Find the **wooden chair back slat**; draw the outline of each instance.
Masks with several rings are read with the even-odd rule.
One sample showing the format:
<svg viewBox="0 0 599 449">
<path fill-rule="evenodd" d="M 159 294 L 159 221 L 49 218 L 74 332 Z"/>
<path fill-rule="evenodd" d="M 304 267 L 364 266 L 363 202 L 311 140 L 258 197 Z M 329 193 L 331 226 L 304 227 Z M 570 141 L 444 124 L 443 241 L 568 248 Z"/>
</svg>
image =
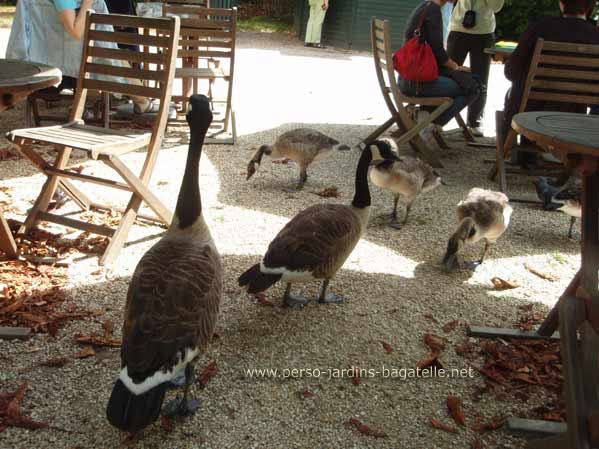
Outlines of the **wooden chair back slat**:
<svg viewBox="0 0 599 449">
<path fill-rule="evenodd" d="M 231 41 L 223 41 L 215 40 L 203 41 L 197 37 L 186 34 L 179 40 L 179 45 L 184 48 L 187 47 L 201 47 L 208 46 L 214 48 L 224 48 L 231 49 L 233 45 Z"/>
<path fill-rule="evenodd" d="M 150 18 L 126 15 L 110 14 L 94 14 L 91 20 L 91 24 L 104 24 L 119 27 L 127 27 L 144 28 L 158 30 L 168 32 L 171 28 L 167 22 L 164 22 L 162 18 Z"/>
<path fill-rule="evenodd" d="M 188 28 L 211 29 L 220 30 L 225 29 L 230 26 L 230 22 L 223 20 L 200 19 L 192 18 L 181 18 L 181 26 Z"/>
<path fill-rule="evenodd" d="M 83 88 L 94 90 L 98 90 L 120 94 L 140 96 L 150 98 L 161 98 L 162 90 L 158 88 L 149 87 L 125 83 L 106 81 L 85 78 L 83 81 Z"/>
<path fill-rule="evenodd" d="M 570 103 L 590 105 L 599 104 L 599 45 L 592 45 L 546 41 L 539 38 L 536 43 L 520 105 L 519 112 L 525 112 L 529 100 L 548 101 L 556 103 Z"/>
<path fill-rule="evenodd" d="M 232 52 L 228 52 L 205 50 L 191 50 L 181 49 L 177 52 L 179 57 L 187 57 L 210 58 L 232 58 Z"/>
<path fill-rule="evenodd" d="M 167 60 L 165 54 L 142 52 L 138 52 L 122 49 L 116 49 L 97 47 L 88 47 L 88 56 L 94 58 L 110 59 L 122 61 L 126 61 L 136 63 L 166 64 Z"/>
<path fill-rule="evenodd" d="M 88 74 L 93 74 L 110 75 L 133 79 L 160 81 L 166 81 L 166 76 L 164 72 L 153 70 L 142 70 L 135 68 L 118 67 L 116 66 L 104 64 L 88 63 L 86 69 Z"/>
<path fill-rule="evenodd" d="M 126 32 L 111 32 L 94 30 L 90 30 L 89 35 L 90 40 L 135 45 L 139 45 L 157 47 L 168 47 L 168 37 L 162 36 L 154 36 L 144 35 Z"/>
</svg>

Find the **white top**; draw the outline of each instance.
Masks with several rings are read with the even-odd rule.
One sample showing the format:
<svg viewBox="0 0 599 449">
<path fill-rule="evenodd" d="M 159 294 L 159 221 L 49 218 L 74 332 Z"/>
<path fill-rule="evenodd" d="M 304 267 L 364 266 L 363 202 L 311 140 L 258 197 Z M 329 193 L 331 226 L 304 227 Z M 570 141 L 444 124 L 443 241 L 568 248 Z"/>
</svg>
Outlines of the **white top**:
<svg viewBox="0 0 599 449">
<path fill-rule="evenodd" d="M 454 31 L 473 34 L 489 34 L 494 32 L 496 27 L 495 14 L 501 10 L 504 4 L 504 0 L 458 0 L 453 10 L 449 27 L 450 32 Z M 467 10 L 472 10 L 476 12 L 475 27 L 467 29 L 462 26 L 462 21 Z"/>
</svg>

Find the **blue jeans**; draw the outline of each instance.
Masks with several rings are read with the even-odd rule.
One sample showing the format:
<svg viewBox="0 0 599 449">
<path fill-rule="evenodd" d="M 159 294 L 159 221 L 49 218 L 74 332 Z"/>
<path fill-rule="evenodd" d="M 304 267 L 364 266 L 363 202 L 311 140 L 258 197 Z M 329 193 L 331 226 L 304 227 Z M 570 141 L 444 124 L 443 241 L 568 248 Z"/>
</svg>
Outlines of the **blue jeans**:
<svg viewBox="0 0 599 449">
<path fill-rule="evenodd" d="M 476 100 L 480 92 L 474 92 L 469 94 L 452 79 L 444 76 L 440 76 L 436 81 L 417 83 L 398 78 L 399 87 L 402 93 L 407 96 L 426 97 L 449 97 L 454 99 L 453 104 L 433 121 L 437 125 L 443 126 L 449 122 L 456 114 Z M 424 110 L 434 110 L 436 107 L 423 107 Z"/>
</svg>

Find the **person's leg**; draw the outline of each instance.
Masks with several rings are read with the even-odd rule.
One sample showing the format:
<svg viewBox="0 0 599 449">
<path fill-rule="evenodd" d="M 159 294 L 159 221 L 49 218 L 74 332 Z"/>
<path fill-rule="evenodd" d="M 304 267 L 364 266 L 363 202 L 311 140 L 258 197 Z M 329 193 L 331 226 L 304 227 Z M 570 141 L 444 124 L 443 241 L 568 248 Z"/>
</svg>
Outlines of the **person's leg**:
<svg viewBox="0 0 599 449">
<path fill-rule="evenodd" d="M 323 23 L 325 14 L 326 13 L 322 8 L 323 0 L 309 0 L 310 10 L 310 14 L 307 26 L 305 40 L 305 44 L 315 44 L 320 43 L 322 23 Z"/>
<path fill-rule="evenodd" d="M 468 37 L 470 42 L 468 46 L 470 54 L 470 64 L 472 73 L 479 76 L 481 83 L 481 92 L 477 99 L 468 107 L 467 122 L 468 126 L 475 128 L 480 127 L 483 114 L 486 102 L 488 81 L 491 61 L 491 56 L 483 51 L 494 45 L 494 38 L 492 34 L 477 35 L 473 34 Z"/>
<path fill-rule="evenodd" d="M 435 81 L 427 83 L 422 83 L 420 90 L 419 88 L 418 96 L 427 97 L 450 97 L 454 100 L 451 106 L 434 120 L 434 123 L 440 126 L 447 124 L 457 113 L 477 99 L 478 92 L 466 96 L 464 91 L 455 81 L 450 78 L 441 76 Z"/>
<path fill-rule="evenodd" d="M 467 55 L 470 50 L 468 46 L 468 35 L 465 33 L 451 31 L 448 36 L 447 43 L 447 53 L 449 57 L 453 60 L 459 65 L 463 65 Z"/>
</svg>

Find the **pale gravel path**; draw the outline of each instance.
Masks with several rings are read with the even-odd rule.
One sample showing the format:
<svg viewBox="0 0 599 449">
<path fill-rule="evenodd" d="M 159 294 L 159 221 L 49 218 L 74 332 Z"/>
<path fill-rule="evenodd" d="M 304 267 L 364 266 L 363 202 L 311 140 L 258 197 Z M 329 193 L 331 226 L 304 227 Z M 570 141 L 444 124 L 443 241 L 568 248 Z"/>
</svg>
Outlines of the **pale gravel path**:
<svg viewBox="0 0 599 449">
<path fill-rule="evenodd" d="M 551 306 L 579 266 L 579 244 L 566 238 L 568 218 L 516 204 L 512 225 L 483 266 L 473 275 L 463 272 L 448 276 L 436 267 L 455 224 L 455 206 L 472 186 L 494 187 L 484 178 L 492 152 L 468 147 L 459 141 L 445 154 L 443 175 L 448 184 L 415 203 L 409 224 L 400 232 L 383 226 L 375 217 L 368 232 L 330 286 L 350 299 L 347 304 L 326 306 L 312 304 L 299 312 L 257 305 L 239 291 L 235 281 L 240 273 L 260 257 L 272 237 L 297 211 L 320 201 L 350 201 L 358 152 L 339 153 L 311 168 L 305 191 L 292 197 L 280 190 L 294 181 L 298 170 L 294 165 L 274 165 L 267 160 L 249 183 L 242 175 L 253 145 L 272 141 L 281 132 L 303 123 L 353 145 L 387 117 L 368 53 L 307 50 L 291 37 L 241 34 L 235 94 L 240 140 L 238 147 L 207 145 L 201 168 L 201 185 L 207 219 L 225 263 L 225 291 L 218 331 L 221 336 L 197 365 L 200 369 L 215 359 L 220 371 L 205 390 L 194 391 L 205 400 L 202 410 L 167 434 L 156 425 L 148 429 L 137 447 L 158 448 L 309 448 L 468 448 L 476 433 L 462 429 L 457 436 L 429 428 L 428 421 L 432 416 L 449 423 L 444 403 L 448 393 L 463 397 L 469 425 L 473 425 L 475 416 L 518 415 L 533 407 L 487 397 L 473 404 L 471 394 L 481 379 L 419 380 L 364 379 L 358 387 L 346 379 L 251 380 L 243 375 L 244 368 L 348 368 L 351 364 L 374 369 L 412 367 L 429 353 L 421 338 L 427 331 L 443 335 L 440 326 L 457 318 L 474 324 L 511 325 L 517 317 L 517 306 L 531 301 Z M 75 332 L 101 331 L 101 322 L 107 317 L 120 324 L 128 280 L 138 260 L 163 232 L 160 228 L 135 226 L 113 270 L 97 275 L 97 258 L 77 259 L 71 268 L 70 300 L 87 307 L 107 309 L 101 318 L 67 325 L 55 340 L 43 334 L 24 343 L 0 341 L 0 391 L 11 390 L 26 379 L 30 386 L 25 402 L 27 413 L 74 432 L 7 430 L 0 435 L 0 448 L 85 448 L 118 447 L 123 438 L 104 419 L 104 408 L 119 365 L 118 350 L 107 350 L 99 357 L 73 361 L 61 369 L 34 367 L 39 362 L 55 356 L 71 357 L 81 348 L 72 342 Z M 187 135 L 170 132 L 151 184 L 167 205 L 174 206 L 185 159 Z M 20 160 L 0 163 L 2 185 L 12 188 L 8 217 L 21 219 L 44 180 Z M 441 358 L 447 368 L 465 368 L 468 364 L 452 348 L 465 337 L 461 327 L 447 335 L 451 343 Z M 361 436 L 343 425 L 352 416 L 390 435 L 386 440 Z M 524 447 L 503 430 L 486 437 L 484 447 Z M 517 281 L 522 288 L 496 293 L 489 282 L 494 275 Z M 22 107 L 4 114 L 0 132 L 22 125 Z M 389 194 L 373 191 L 373 216 L 391 207 Z M 556 282 L 543 281 L 524 269 L 524 261 L 560 277 Z M 341 198 L 324 200 L 310 193 L 332 185 L 339 187 Z M 492 107 L 496 107 L 505 90 L 495 65 Z M 283 289 L 279 285 L 266 294 L 278 306 Z M 532 191 L 525 179 L 512 181 L 515 191 Z M 128 163 L 140 166 L 144 154 L 136 153 L 125 156 Z M 482 246 L 466 250 L 465 257 L 476 258 Z M 395 349 L 387 355 L 379 341 L 384 340 Z M 314 397 L 299 399 L 298 391 L 314 392 Z M 423 317 L 428 313 L 436 316 L 439 326 Z M 84 173 L 103 173 L 95 164 Z M 318 286 L 308 285 L 305 290 L 314 296 Z M 111 192 L 106 201 L 119 198 Z"/>
</svg>

